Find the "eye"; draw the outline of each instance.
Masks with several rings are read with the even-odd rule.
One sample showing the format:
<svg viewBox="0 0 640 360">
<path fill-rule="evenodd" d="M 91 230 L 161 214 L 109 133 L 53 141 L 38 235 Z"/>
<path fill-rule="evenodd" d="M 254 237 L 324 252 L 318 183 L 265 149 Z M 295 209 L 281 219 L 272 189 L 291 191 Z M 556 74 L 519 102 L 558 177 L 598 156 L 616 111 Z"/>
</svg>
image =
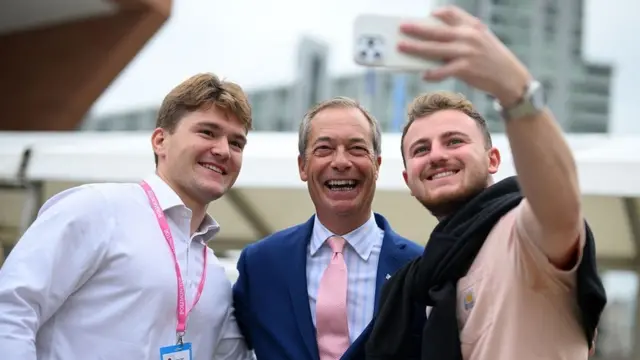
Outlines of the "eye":
<svg viewBox="0 0 640 360">
<path fill-rule="evenodd" d="M 329 146 L 325 145 L 320 145 L 316 147 L 315 147 L 313 152 L 317 155 L 325 155 L 329 154 L 332 150 Z"/>
<path fill-rule="evenodd" d="M 426 146 L 422 145 L 417 147 L 416 147 L 413 152 L 413 156 L 418 155 L 429 150 L 428 149 Z"/>
<path fill-rule="evenodd" d="M 209 137 L 214 137 L 214 133 L 210 130 L 200 130 L 199 132 L 204 135 L 208 136 Z"/>
<path fill-rule="evenodd" d="M 232 141 L 231 140 L 230 145 L 234 147 L 242 150 L 244 146 L 244 144 L 238 141 Z"/>
<path fill-rule="evenodd" d="M 362 154 L 360 155 L 368 154 L 369 152 L 369 150 L 365 147 L 360 146 L 356 146 L 356 147 L 351 148 L 351 152 L 355 153 L 356 154 Z"/>
<path fill-rule="evenodd" d="M 460 139 L 456 138 L 453 138 L 448 141 L 449 146 L 450 145 L 458 145 L 463 143 L 464 142 Z"/>
</svg>

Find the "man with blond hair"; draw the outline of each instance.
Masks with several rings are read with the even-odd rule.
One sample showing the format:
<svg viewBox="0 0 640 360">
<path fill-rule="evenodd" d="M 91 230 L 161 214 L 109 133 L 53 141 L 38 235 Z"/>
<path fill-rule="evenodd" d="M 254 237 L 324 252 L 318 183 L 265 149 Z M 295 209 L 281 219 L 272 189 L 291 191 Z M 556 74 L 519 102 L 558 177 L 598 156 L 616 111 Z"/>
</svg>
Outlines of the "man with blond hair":
<svg viewBox="0 0 640 360">
<path fill-rule="evenodd" d="M 400 267 L 421 253 L 419 246 L 395 233 L 383 215 L 372 212 L 372 204 L 380 165 L 382 160 L 380 125 L 371 114 L 352 99 L 339 97 L 320 103 L 308 112 L 300 125 L 298 167 L 301 180 L 306 182 L 316 212 L 306 222 L 275 233 L 245 248 L 238 261 L 239 278 L 234 286 L 234 298 L 238 322 L 248 342 L 259 360 L 332 360 L 357 358 L 353 350 L 362 348 L 360 335 L 378 309 L 378 295 L 383 283 Z"/>
<path fill-rule="evenodd" d="M 26 360 L 90 359 L 247 359 L 251 356 L 237 327 L 232 309 L 231 286 L 224 270 L 207 244 L 221 228 L 206 211 L 208 204 L 222 196 L 234 183 L 240 171 L 247 133 L 252 127 L 251 109 L 246 95 L 237 84 L 221 80 L 213 74 L 198 74 L 188 79 L 170 91 L 162 103 L 151 139 L 157 170 L 139 183 L 117 184 L 88 184 L 66 190 L 54 196 L 43 205 L 37 218 L 18 242 L 0 271 L 0 349 L 4 358 Z"/>
<path fill-rule="evenodd" d="M 381 297 L 381 307 L 366 346 L 367 359 L 378 360 L 414 359 L 437 360 L 517 360 L 540 359 L 585 360 L 607 298 L 596 269 L 594 239 L 583 217 L 575 162 L 560 129 L 545 104 L 541 86 L 514 55 L 476 18 L 456 7 L 445 7 L 433 13 L 444 25 L 403 24 L 401 30 L 414 39 L 399 44 L 400 50 L 418 57 L 445 60 L 442 66 L 427 72 L 424 78 L 436 82 L 453 76 L 493 96 L 504 120 L 517 175 L 497 182 L 493 178 L 501 163 L 500 152 L 493 145 L 484 119 L 463 95 L 446 92 L 430 93 L 417 97 L 410 106 L 408 122 L 402 134 L 401 149 L 405 165 L 403 176 L 412 194 L 439 222 L 429 238 L 423 255 L 400 270 L 386 284 Z M 422 338 L 409 337 L 412 319 L 427 312 L 428 317 Z M 423 306 L 417 313 L 412 311 L 416 302 Z"/>
</svg>

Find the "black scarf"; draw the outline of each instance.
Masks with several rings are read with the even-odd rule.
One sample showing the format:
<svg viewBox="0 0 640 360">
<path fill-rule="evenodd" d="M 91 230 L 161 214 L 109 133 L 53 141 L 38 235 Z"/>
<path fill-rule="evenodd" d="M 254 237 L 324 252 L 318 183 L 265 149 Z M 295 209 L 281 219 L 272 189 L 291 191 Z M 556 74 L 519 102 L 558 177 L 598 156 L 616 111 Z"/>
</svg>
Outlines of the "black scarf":
<svg viewBox="0 0 640 360">
<path fill-rule="evenodd" d="M 381 307 L 373 325 L 372 333 L 366 344 L 366 360 L 378 360 L 422 359 L 427 360 L 462 360 L 461 348 L 456 313 L 456 285 L 458 280 L 466 274 L 492 228 L 501 218 L 521 202 L 522 197 L 515 177 L 510 177 L 487 188 L 450 217 L 440 222 L 433 231 L 421 257 L 407 264 L 388 280 L 382 290 L 380 300 Z M 595 244 L 590 228 L 586 225 L 586 243 L 582 260 L 577 270 L 577 296 L 587 343 L 591 344 L 599 319 L 606 302 L 605 291 L 596 269 Z M 409 344 L 410 325 L 413 318 L 419 316 L 416 311 L 424 312 L 427 305 L 433 307 L 423 330 L 421 347 Z M 421 348 L 421 354 L 410 353 L 415 348 Z"/>
</svg>

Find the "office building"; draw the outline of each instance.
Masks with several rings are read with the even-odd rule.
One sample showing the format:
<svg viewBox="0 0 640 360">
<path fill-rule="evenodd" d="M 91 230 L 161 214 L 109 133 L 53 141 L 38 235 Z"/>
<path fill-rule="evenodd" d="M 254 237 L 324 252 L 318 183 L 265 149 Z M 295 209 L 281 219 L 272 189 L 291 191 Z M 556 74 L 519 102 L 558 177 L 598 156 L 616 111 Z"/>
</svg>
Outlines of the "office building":
<svg viewBox="0 0 640 360">
<path fill-rule="evenodd" d="M 592 63 L 583 58 L 583 0 L 457 0 L 457 4 L 484 20 L 498 37 L 521 59 L 545 86 L 550 106 L 564 129 L 571 132 L 607 132 L 609 120 L 612 66 Z M 303 38 L 299 44 L 296 80 L 288 84 L 277 84 L 263 89 L 250 89 L 250 100 L 254 109 L 256 130 L 275 131 L 295 130 L 306 109 L 324 98 L 340 95 L 356 98 L 363 102 L 381 122 L 385 131 L 399 131 L 404 120 L 407 103 L 419 93 L 431 90 L 444 89 L 464 93 L 487 119 L 491 131 L 503 131 L 502 124 L 489 96 L 458 81 L 449 80 L 439 84 L 429 84 L 422 81 L 418 73 L 394 73 L 383 70 L 371 70 L 349 75 L 331 76 L 327 70 L 328 45 L 313 39 Z M 118 114 L 107 117 L 88 119 L 85 128 L 104 130 L 112 129 L 129 130 L 154 127 L 155 109 L 144 109 L 128 114 Z"/>
</svg>

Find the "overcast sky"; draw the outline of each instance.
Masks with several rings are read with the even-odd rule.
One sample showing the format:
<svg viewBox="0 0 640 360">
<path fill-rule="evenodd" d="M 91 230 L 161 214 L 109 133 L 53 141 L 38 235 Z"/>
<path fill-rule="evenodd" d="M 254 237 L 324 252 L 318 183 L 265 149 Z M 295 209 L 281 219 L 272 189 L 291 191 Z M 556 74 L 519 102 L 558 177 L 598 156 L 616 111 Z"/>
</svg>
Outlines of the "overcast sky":
<svg viewBox="0 0 640 360">
<path fill-rule="evenodd" d="M 93 110 L 97 114 L 110 113 L 158 104 L 166 93 L 175 85 L 197 72 L 211 71 L 238 82 L 247 88 L 292 81 L 294 71 L 296 43 L 302 34 L 311 34 L 331 43 L 330 70 L 333 74 L 360 71 L 352 62 L 350 55 L 352 21 L 358 13 L 367 12 L 417 16 L 424 14 L 430 5 L 430 0 L 258 0 L 215 1 L 207 0 L 174 0 L 174 10 L 171 18 L 97 102 Z M 594 60 L 612 62 L 615 66 L 615 76 L 613 80 L 612 119 L 612 131 L 618 133 L 640 132 L 640 118 L 637 114 L 636 84 L 640 84 L 640 72 L 636 69 L 640 61 L 640 42 L 637 37 L 640 27 L 636 17 L 640 10 L 640 0 L 586 0 L 585 39 L 585 56 Z"/>
</svg>

